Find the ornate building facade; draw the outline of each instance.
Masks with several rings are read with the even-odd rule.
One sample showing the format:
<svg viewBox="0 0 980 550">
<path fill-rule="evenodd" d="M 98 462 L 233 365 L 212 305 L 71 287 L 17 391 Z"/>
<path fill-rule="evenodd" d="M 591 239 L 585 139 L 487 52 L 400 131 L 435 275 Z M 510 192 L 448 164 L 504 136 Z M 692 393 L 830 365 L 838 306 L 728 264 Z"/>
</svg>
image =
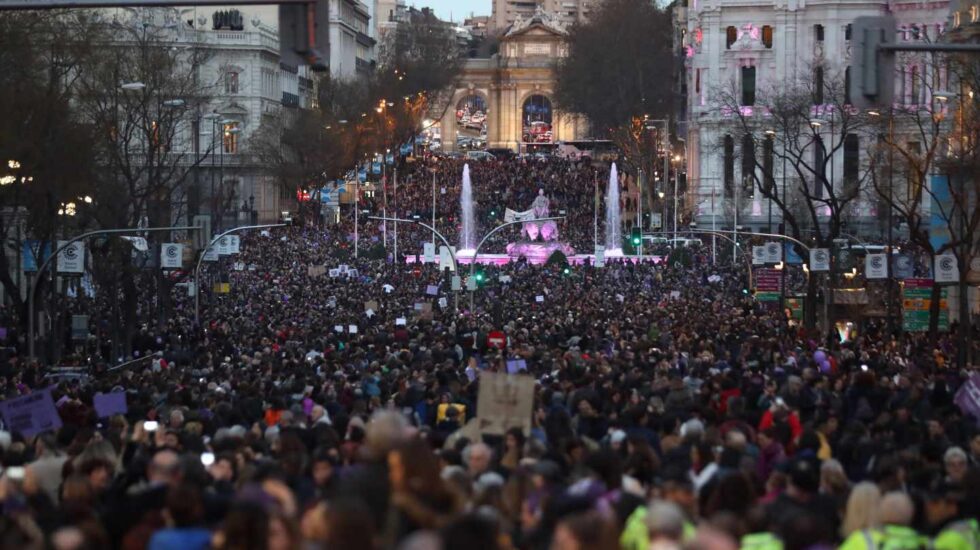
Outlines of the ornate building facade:
<svg viewBox="0 0 980 550">
<path fill-rule="evenodd" d="M 556 83 L 557 62 L 568 53 L 565 41 L 567 29 L 560 19 L 539 9 L 529 18 L 519 17 L 501 38 L 499 52 L 488 59 L 467 59 L 459 79 L 460 85 L 453 93 L 447 109 L 439 117 L 444 151 L 450 151 L 465 148 L 459 136 L 472 129 L 475 139 L 485 141 L 487 147 L 523 151 L 536 147 L 545 147 L 558 142 L 580 139 L 587 131 L 587 123 L 579 117 L 564 114 L 554 109 L 553 99 Z M 475 116 L 486 121 L 481 123 L 472 122 Z"/>
</svg>

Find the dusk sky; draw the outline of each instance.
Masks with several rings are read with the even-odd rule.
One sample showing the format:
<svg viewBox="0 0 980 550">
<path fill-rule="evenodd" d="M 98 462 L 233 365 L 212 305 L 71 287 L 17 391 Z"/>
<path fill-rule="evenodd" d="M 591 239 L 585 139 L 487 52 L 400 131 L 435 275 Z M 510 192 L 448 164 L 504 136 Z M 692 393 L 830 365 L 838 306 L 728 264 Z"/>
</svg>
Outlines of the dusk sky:
<svg viewBox="0 0 980 550">
<path fill-rule="evenodd" d="M 438 17 L 445 20 L 452 18 L 455 22 L 460 22 L 471 14 L 478 15 L 490 15 L 491 11 L 491 0 L 408 0 L 407 4 L 416 8 L 429 7 L 434 9 Z"/>
</svg>

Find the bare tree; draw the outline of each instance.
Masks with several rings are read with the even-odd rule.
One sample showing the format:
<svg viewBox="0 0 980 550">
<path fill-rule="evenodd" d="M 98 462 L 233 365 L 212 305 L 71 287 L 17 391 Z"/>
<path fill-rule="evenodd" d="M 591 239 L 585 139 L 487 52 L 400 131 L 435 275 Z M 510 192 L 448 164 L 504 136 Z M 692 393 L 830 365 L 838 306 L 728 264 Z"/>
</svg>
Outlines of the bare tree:
<svg viewBox="0 0 980 550">
<path fill-rule="evenodd" d="M 93 131 L 98 184 L 92 216 L 100 227 L 168 226 L 185 217 L 183 209 L 191 175 L 214 150 L 224 144 L 213 140 L 202 152 L 199 142 L 201 117 L 217 84 L 218 74 L 210 76 L 204 67 L 210 53 L 198 47 L 174 46 L 175 25 L 166 21 L 167 11 L 139 10 L 130 18 L 105 22 L 94 55 L 79 79 L 78 116 L 90 124 Z M 95 278 L 110 298 L 116 353 L 129 353 L 140 306 L 149 318 L 155 308 L 158 322 L 163 323 L 171 287 L 159 271 L 146 273 L 132 262 L 130 247 L 111 240 L 92 251 L 106 260 L 95 263 Z M 158 286 L 157 301 L 136 291 L 139 277 L 156 280 Z M 156 238 L 167 241 L 173 235 L 157 233 Z"/>
<path fill-rule="evenodd" d="M 769 83 L 751 98 L 733 83 L 715 93 L 717 108 L 730 122 L 724 126 L 733 142 L 737 144 L 744 166 L 752 168 L 741 179 L 749 197 L 756 190 L 781 214 L 786 234 L 819 247 L 832 248 L 835 240 L 844 235 L 861 199 L 868 199 L 869 164 L 861 163 L 855 169 L 839 164 L 846 149 L 868 134 L 869 116 L 852 108 L 847 99 L 846 78 L 842 71 L 833 71 L 825 62 L 812 66 L 811 74 L 820 74 L 819 78 L 804 77 L 788 82 Z M 816 279 L 811 275 L 807 303 L 815 305 Z M 810 307 L 806 325 L 813 326 L 814 307 Z M 832 262 L 830 281 L 836 281 L 836 262 Z M 832 289 L 835 284 L 829 284 L 830 296 L 825 296 L 826 303 L 833 304 Z M 739 185 L 741 182 L 729 181 L 725 185 Z M 733 190 L 726 189 L 726 194 L 734 195 Z"/>
</svg>

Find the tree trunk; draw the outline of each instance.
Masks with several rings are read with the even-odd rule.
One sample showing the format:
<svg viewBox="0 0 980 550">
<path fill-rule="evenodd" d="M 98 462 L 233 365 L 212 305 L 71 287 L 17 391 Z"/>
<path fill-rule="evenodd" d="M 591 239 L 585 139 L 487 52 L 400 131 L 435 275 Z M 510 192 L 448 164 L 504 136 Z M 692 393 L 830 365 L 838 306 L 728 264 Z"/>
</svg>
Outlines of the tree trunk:
<svg viewBox="0 0 980 550">
<path fill-rule="evenodd" d="M 962 261 L 958 286 L 958 303 L 959 321 L 957 339 L 957 366 L 962 370 L 971 360 L 971 356 L 972 347 L 970 339 L 971 327 L 971 323 L 969 305 L 969 286 L 966 281 L 966 277 L 969 272 L 968 266 L 964 266 Z"/>
<path fill-rule="evenodd" d="M 807 288 L 804 306 L 804 326 L 807 332 L 811 333 L 814 329 L 816 325 L 817 299 L 817 283 L 815 274 L 811 270 L 807 283 Z"/>
<path fill-rule="evenodd" d="M 929 339 L 933 349 L 938 342 L 940 307 L 940 302 L 942 294 L 942 287 L 933 281 L 930 299 L 929 320 Z"/>
</svg>

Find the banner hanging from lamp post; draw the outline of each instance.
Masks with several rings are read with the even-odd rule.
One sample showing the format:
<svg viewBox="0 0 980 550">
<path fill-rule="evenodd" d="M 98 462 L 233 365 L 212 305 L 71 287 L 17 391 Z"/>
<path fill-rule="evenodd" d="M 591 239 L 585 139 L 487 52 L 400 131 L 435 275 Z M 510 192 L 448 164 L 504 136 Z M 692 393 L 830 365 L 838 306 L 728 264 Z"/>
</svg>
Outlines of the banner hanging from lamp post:
<svg viewBox="0 0 980 550">
<path fill-rule="evenodd" d="M 829 249 L 823 248 L 815 248 L 810 250 L 810 271 L 830 271 L 830 254 Z"/>
<path fill-rule="evenodd" d="M 182 267 L 183 245 L 179 243 L 164 243 L 161 249 L 161 253 L 160 264 L 162 269 L 178 269 Z"/>
<path fill-rule="evenodd" d="M 58 272 L 65 273 L 75 273 L 79 274 L 84 273 L 85 255 L 85 244 L 79 240 L 62 249 L 57 258 Z M 63 246 L 67 241 L 58 241 L 59 248 Z"/>
<path fill-rule="evenodd" d="M 886 254 L 867 254 L 865 258 L 865 278 L 869 280 L 878 279 L 885 279 L 888 275 Z"/>
<path fill-rule="evenodd" d="M 935 256 L 935 283 L 954 283 L 959 281 L 959 271 L 956 256 L 950 253 Z"/>
</svg>

